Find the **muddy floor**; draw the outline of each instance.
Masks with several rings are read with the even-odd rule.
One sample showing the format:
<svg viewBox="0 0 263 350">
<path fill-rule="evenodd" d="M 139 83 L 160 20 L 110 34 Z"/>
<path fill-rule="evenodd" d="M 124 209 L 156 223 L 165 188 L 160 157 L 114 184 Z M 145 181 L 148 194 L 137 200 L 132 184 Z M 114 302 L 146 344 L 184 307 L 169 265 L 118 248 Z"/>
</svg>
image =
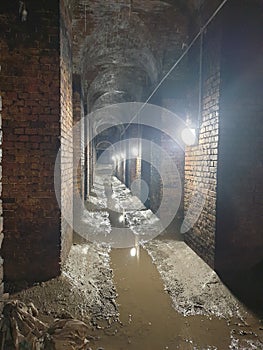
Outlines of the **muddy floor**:
<svg viewBox="0 0 263 350">
<path fill-rule="evenodd" d="M 87 206 L 87 212 L 82 215 L 87 227 L 87 237 L 75 236 L 75 242 L 71 250 L 69 258 L 60 277 L 34 286 L 10 297 L 29 303 L 33 302 L 39 312 L 39 318 L 50 324 L 56 318 L 78 318 L 89 325 L 89 349 L 119 350 L 126 349 L 136 350 L 189 349 L 203 350 L 214 349 L 263 349 L 263 321 L 246 309 L 230 292 L 222 283 L 216 274 L 189 248 L 182 241 L 162 235 L 147 242 L 143 238 L 132 247 L 111 249 L 109 245 L 101 242 L 103 236 L 110 236 L 116 221 L 120 216 L 106 209 L 109 203 L 121 214 L 124 207 L 128 214 L 123 222 L 129 229 L 129 234 L 143 236 L 144 231 L 153 231 L 158 225 L 157 219 L 142 206 L 135 222 L 131 209 L 134 211 L 134 197 L 115 177 L 109 186 L 109 179 L 98 177 L 94 186 L 94 194 Z M 100 239 L 95 240 L 96 234 Z"/>
</svg>

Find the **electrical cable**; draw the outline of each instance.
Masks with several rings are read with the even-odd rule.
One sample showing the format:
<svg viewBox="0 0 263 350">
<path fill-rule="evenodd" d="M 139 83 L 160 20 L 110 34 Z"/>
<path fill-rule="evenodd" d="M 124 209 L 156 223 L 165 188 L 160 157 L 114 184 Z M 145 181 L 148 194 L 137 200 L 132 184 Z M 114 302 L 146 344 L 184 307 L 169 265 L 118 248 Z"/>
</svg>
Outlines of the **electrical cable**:
<svg viewBox="0 0 263 350">
<path fill-rule="evenodd" d="M 200 43 L 199 62 L 199 87 L 198 106 L 198 112 L 197 127 L 199 131 L 200 123 L 201 123 L 202 107 L 203 88 L 203 79 L 202 81 L 203 75 L 203 32 L 201 32 L 200 37 Z"/>
<path fill-rule="evenodd" d="M 143 104 L 132 118 L 128 124 L 124 129 L 121 134 L 122 136 L 128 128 L 132 123 L 134 120 L 144 108 L 157 91 L 163 83 L 173 71 L 186 55 L 197 40 L 201 34 L 203 34 L 204 31 L 218 13 L 221 10 L 228 0 L 223 0 L 222 2 L 207 21 L 200 29 L 189 45 L 183 53 L 173 65 L 160 81 L 152 92 Z"/>
</svg>

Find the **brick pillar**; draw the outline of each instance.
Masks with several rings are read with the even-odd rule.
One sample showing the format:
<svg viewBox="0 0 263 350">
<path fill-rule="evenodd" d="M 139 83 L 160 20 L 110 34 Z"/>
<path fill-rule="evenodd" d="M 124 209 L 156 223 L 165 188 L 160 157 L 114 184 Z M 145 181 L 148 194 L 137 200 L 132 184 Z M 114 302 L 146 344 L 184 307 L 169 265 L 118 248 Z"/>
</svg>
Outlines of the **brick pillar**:
<svg viewBox="0 0 263 350">
<path fill-rule="evenodd" d="M 74 146 L 74 151 L 73 155 L 74 159 L 73 180 L 73 203 L 74 211 L 73 209 L 74 217 L 74 222 L 79 223 L 79 215 L 81 214 L 81 210 L 79 201 L 79 197 L 84 201 L 84 187 L 85 173 L 84 169 L 85 163 L 85 151 L 84 128 L 85 121 L 84 120 L 84 114 L 83 97 L 80 76 L 74 74 L 73 85 L 73 106 L 74 128 L 73 140 Z"/>
<path fill-rule="evenodd" d="M 71 20 L 68 8 L 66 5 L 67 1 L 61 0 L 59 1 L 60 9 L 60 63 L 60 123 L 61 145 L 61 198 L 61 208 L 62 212 L 61 219 L 61 262 L 64 263 L 72 244 L 72 238 L 73 232 L 72 228 L 73 220 L 73 120 L 72 85 L 73 81 L 72 72 L 72 50 L 71 45 L 72 39 L 71 24 Z M 66 212 L 68 217 L 64 218 L 64 212 Z"/>
<path fill-rule="evenodd" d="M 181 191 L 183 187 L 184 177 L 184 150 L 173 140 L 166 134 L 162 133 L 160 136 L 160 141 L 162 150 L 170 157 L 170 160 L 174 165 L 178 172 L 179 179 L 172 168 L 166 166 L 167 162 L 164 158 L 160 159 L 160 163 L 162 168 L 165 173 L 167 182 L 163 188 L 163 183 L 160 183 L 160 189 L 158 194 L 157 192 L 157 203 L 162 200 L 164 205 L 161 215 L 164 218 L 169 217 L 174 217 L 169 226 L 166 230 L 170 229 L 174 233 L 179 233 L 182 222 L 183 216 L 183 194 Z M 178 199 L 181 198 L 180 203 L 177 213 L 172 213 L 170 203 Z M 181 182 L 181 187 L 179 186 L 179 182 Z"/>
<path fill-rule="evenodd" d="M 135 158 L 129 159 L 126 163 L 126 184 L 130 189 L 130 187 L 132 183 L 136 178 L 136 168 L 137 158 L 139 158 L 139 143 L 138 141 L 134 143 L 130 141 L 129 144 L 129 149 L 128 151 L 130 155 L 131 156 Z M 136 139 L 139 137 L 138 132 L 138 126 L 135 124 L 131 124 L 127 130 L 128 134 L 128 138 L 132 139 Z"/>
<path fill-rule="evenodd" d="M 192 227 L 185 233 L 184 237 L 187 244 L 212 267 L 214 267 L 215 259 L 216 212 L 217 186 L 217 171 L 219 123 L 220 113 L 219 109 L 220 99 L 220 86 L 221 82 L 220 69 L 221 39 L 221 17 L 216 17 L 212 23 L 208 26 L 203 38 L 203 59 L 202 63 L 203 67 L 201 82 L 202 87 L 201 116 L 198 122 L 198 104 L 199 82 L 199 48 L 193 52 L 192 70 L 195 74 L 191 81 L 189 98 L 191 110 L 190 110 L 193 121 L 199 128 L 198 143 L 191 147 L 186 147 L 185 154 L 185 177 L 184 196 L 185 214 L 190 219 Z"/>
<path fill-rule="evenodd" d="M 54 188 L 54 166 L 57 154 L 62 139 L 62 164 L 64 159 L 70 159 L 70 142 L 71 96 L 69 54 L 63 46 L 65 37 L 68 33 L 66 29 L 67 25 L 61 21 L 60 15 L 59 0 L 49 0 L 40 4 L 33 0 L 28 0 L 26 4 L 28 13 L 27 22 L 22 22 L 18 15 L 18 5 L 17 1 L 2 2 L 0 6 L 1 16 L 0 20 L 3 31 L 1 38 L 1 57 L 2 71 L 1 84 L 3 103 L 3 194 L 4 238 L 2 252 L 4 259 L 4 277 L 6 281 L 42 281 L 58 275 L 60 271 L 61 260 L 65 260 L 70 244 L 70 230 L 61 218 L 61 211 L 56 198 Z M 60 170 L 64 177 L 62 181 L 66 189 L 62 190 L 63 198 L 60 202 L 63 206 L 70 202 L 70 189 L 67 185 L 71 180 L 70 167 L 62 165 Z M 60 22 L 64 26 L 60 32 Z M 60 57 L 60 48 L 62 53 Z"/>
<path fill-rule="evenodd" d="M 3 219 L 2 215 L 3 211 L 2 206 L 2 97 L 0 94 L 0 249 L 2 244 L 3 238 Z M 3 293 L 3 260 L 0 256 L 0 298 Z M 0 73 L 1 71 L 1 65 L 0 67 Z M 2 311 L 1 309 L 0 312 Z"/>
<path fill-rule="evenodd" d="M 263 221 L 262 211 L 263 207 L 263 165 L 262 161 L 263 155 L 263 126 L 262 122 L 263 104 L 262 98 L 263 84 L 263 71 L 262 67 L 263 55 L 262 39 L 263 35 L 262 23 L 263 19 L 262 4 L 255 0 L 241 2 L 232 0 L 225 9 L 222 51 L 222 66 L 221 70 L 222 80 L 219 156 L 217 218 L 216 253 L 216 267 L 218 271 L 247 270 L 263 261 L 263 237 L 262 233 Z"/>
</svg>

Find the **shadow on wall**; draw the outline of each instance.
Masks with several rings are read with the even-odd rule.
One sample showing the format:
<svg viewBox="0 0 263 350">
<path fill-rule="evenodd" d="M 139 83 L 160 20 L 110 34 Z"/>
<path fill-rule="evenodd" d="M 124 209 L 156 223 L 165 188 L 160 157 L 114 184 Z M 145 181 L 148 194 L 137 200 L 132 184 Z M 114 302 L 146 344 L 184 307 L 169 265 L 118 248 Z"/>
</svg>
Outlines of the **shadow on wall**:
<svg viewBox="0 0 263 350">
<path fill-rule="evenodd" d="M 262 193 L 263 189 L 262 174 L 262 134 L 263 130 L 262 117 L 263 104 L 262 99 L 263 75 L 262 66 L 263 52 L 262 41 L 263 29 L 261 24 L 263 19 L 262 2 L 255 0 L 246 0 L 241 2 L 237 0 L 231 0 L 224 9 L 224 25 L 222 29 L 221 66 L 220 125 L 220 133 L 218 170 L 217 207 L 216 247 L 216 270 L 223 281 L 240 299 L 257 313 L 263 315 L 263 240 L 262 229 L 263 223 L 262 210 L 263 200 Z"/>
<path fill-rule="evenodd" d="M 219 273 L 220 278 L 237 298 L 249 308 L 256 314 L 260 317 L 263 317 L 263 259 L 261 262 L 251 268 L 247 270 L 238 271 L 232 272 L 227 271 Z"/>
<path fill-rule="evenodd" d="M 246 249 L 241 245 L 242 239 L 240 241 L 242 225 L 240 227 L 240 216 L 235 208 L 237 205 L 234 200 L 229 196 L 227 200 L 224 196 L 225 201 L 220 207 L 224 214 L 221 218 L 220 230 L 216 237 L 216 260 L 215 269 L 221 279 L 236 297 L 255 313 L 261 317 L 263 317 L 263 259 L 257 260 L 255 259 L 261 254 L 248 247 Z M 225 188 L 231 187 L 231 183 L 225 185 Z"/>
</svg>

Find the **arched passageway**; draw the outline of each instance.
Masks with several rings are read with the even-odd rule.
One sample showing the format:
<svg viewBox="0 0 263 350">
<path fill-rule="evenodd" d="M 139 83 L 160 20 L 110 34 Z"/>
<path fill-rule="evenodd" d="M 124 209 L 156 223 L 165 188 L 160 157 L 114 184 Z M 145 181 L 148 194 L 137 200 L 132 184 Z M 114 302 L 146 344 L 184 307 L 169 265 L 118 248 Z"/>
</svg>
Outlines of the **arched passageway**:
<svg viewBox="0 0 263 350">
<path fill-rule="evenodd" d="M 237 311 L 235 302 L 224 289 L 222 281 L 250 307 L 260 313 L 262 309 L 262 101 L 262 5 L 260 0 L 215 0 L 211 1 L 127 0 L 46 0 L 41 5 L 32 0 L 0 4 L 1 84 L 1 101 L 0 105 L 2 141 L 1 216 L 1 295 L 31 286 L 64 274 L 89 285 L 68 265 L 78 250 L 81 257 L 86 254 L 97 263 L 107 262 L 106 278 L 94 285 L 100 292 L 109 279 L 112 296 L 113 279 L 109 269 L 110 254 L 104 246 L 97 247 L 94 241 L 130 249 L 131 259 L 143 246 L 157 263 L 164 284 L 179 312 L 219 314 L 217 301 L 210 295 L 215 307 L 205 304 L 203 291 L 208 294 L 219 286 L 219 296 L 228 301 L 227 318 L 233 308 Z M 125 272 L 122 254 L 118 250 L 111 256 L 120 288 L 124 288 L 121 281 Z M 234 348 L 235 342 L 247 347 L 250 339 L 240 340 L 233 336 L 233 324 L 228 329 L 224 323 L 221 334 L 228 334 L 228 344 Z M 185 291 L 199 273 L 204 283 L 192 285 L 197 289 L 189 296 Z M 212 337 L 209 345 L 192 335 L 198 345 L 220 347 L 220 340 Z M 261 347 L 262 341 L 253 328 L 253 342 Z M 85 247 L 73 245 L 74 240 L 89 239 Z M 134 264 L 134 269 L 137 281 L 143 277 Z M 141 256 L 147 266 L 149 261 L 144 250 Z M 173 340 L 185 345 L 186 334 L 184 329 L 184 339 Z M 89 266 L 84 264 L 83 271 L 90 271 Z"/>
</svg>

